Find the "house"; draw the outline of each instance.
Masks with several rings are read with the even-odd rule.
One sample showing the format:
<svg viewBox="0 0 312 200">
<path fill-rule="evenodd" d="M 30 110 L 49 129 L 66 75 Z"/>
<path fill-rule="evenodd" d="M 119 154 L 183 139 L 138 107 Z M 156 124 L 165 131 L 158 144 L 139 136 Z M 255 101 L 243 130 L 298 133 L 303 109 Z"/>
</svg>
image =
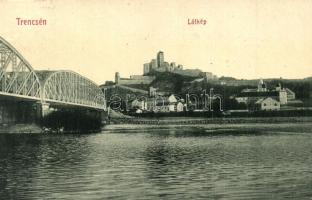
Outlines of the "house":
<svg viewBox="0 0 312 200">
<path fill-rule="evenodd" d="M 158 102 L 154 108 L 153 111 L 156 112 L 161 112 L 163 113 L 170 112 L 173 110 L 171 110 L 172 108 L 169 103 L 170 102 L 166 102 L 160 103 L 162 102 Z"/>
<path fill-rule="evenodd" d="M 295 93 L 291 90 L 289 88 L 285 88 L 287 95 L 287 100 L 295 100 Z"/>
<path fill-rule="evenodd" d="M 160 97 L 156 103 L 156 110 L 162 112 L 176 112 L 177 109 L 176 108 L 178 102 L 175 96 L 173 95 L 168 96 L 170 97 Z"/>
<path fill-rule="evenodd" d="M 140 114 L 144 112 L 140 109 L 137 109 L 135 112 L 138 114 Z"/>
<path fill-rule="evenodd" d="M 168 102 L 172 103 L 176 103 L 177 101 L 176 97 L 172 94 L 167 98 Z"/>
<path fill-rule="evenodd" d="M 270 97 L 266 97 L 268 98 L 259 99 L 259 100 L 255 102 L 255 110 L 259 111 L 259 110 L 263 111 L 267 111 L 280 110 L 280 104 L 281 106 L 280 102 Z"/>
<path fill-rule="evenodd" d="M 270 89 L 272 90 L 267 89 L 266 84 L 262 81 L 264 80 L 260 80 L 258 86 L 258 88 L 254 89 L 246 89 L 242 90 L 239 94 L 235 96 L 235 100 L 239 103 L 243 103 L 248 104 L 253 103 L 261 99 L 263 99 L 269 97 L 276 100 L 280 102 L 281 106 L 287 104 L 289 100 L 291 100 L 295 99 L 295 93 L 290 90 L 291 89 L 285 88 L 283 88 L 280 83 L 274 88 L 276 89 Z"/>
<path fill-rule="evenodd" d="M 176 112 L 183 112 L 184 110 L 184 106 L 182 102 L 178 102 L 176 105 Z"/>
<path fill-rule="evenodd" d="M 146 101 L 142 100 L 135 99 L 135 100 L 131 102 L 131 108 L 134 109 L 146 110 L 147 104 L 146 106 Z"/>
</svg>

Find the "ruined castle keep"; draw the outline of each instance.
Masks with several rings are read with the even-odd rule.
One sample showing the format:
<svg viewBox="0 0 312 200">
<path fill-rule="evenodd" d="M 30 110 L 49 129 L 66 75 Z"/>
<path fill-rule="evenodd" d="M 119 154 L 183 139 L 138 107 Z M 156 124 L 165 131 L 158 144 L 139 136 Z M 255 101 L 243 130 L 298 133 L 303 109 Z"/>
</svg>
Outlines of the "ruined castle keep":
<svg viewBox="0 0 312 200">
<path fill-rule="evenodd" d="M 181 65 L 176 65 L 176 63 L 175 62 L 171 62 L 170 64 L 164 60 L 164 52 L 160 51 L 157 54 L 157 55 L 156 59 L 152 59 L 149 63 L 145 63 L 143 66 L 143 74 L 145 75 L 149 74 L 149 73 L 154 71 L 159 72 L 172 72 L 176 70 L 182 70 L 183 68 L 183 66 Z"/>
</svg>

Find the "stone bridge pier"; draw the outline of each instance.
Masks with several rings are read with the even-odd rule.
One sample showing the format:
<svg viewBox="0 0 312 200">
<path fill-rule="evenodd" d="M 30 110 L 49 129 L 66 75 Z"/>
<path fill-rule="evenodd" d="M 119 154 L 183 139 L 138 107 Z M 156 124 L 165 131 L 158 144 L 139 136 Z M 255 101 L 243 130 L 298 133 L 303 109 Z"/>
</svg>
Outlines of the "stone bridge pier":
<svg viewBox="0 0 312 200">
<path fill-rule="evenodd" d="M 24 123 L 37 123 L 40 118 L 38 114 L 38 110 L 36 102 L 28 101 L 14 101 L 6 99 L 0 98 L 0 124 L 2 125 L 6 125 Z"/>
</svg>

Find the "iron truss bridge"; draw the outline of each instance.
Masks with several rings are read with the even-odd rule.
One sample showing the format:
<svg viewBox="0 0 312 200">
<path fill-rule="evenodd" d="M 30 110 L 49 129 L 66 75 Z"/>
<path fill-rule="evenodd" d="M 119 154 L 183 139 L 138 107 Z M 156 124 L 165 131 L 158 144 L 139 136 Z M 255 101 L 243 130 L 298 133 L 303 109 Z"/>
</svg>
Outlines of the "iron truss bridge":
<svg viewBox="0 0 312 200">
<path fill-rule="evenodd" d="M 72 71 L 35 71 L 32 67 L 15 48 L 2 38 L 0 36 L 0 96 L 9 96 L 23 99 L 40 101 L 42 103 L 52 103 L 86 107 L 95 109 L 106 110 L 106 106 L 105 97 L 99 86 L 92 81 Z"/>
</svg>

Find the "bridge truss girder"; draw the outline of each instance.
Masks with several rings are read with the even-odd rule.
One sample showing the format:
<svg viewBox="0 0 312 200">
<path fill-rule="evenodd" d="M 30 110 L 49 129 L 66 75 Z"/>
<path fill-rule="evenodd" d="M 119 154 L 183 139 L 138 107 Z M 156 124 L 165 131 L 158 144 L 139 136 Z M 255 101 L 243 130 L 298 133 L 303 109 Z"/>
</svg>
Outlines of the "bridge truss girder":
<svg viewBox="0 0 312 200">
<path fill-rule="evenodd" d="M 45 81 L 43 85 L 43 92 L 42 96 L 44 101 L 51 102 L 67 103 L 68 104 L 85 106 L 100 109 L 105 109 L 106 104 L 104 95 L 100 88 L 92 81 L 74 72 L 70 71 L 57 71 L 49 76 Z"/>
<path fill-rule="evenodd" d="M 0 95 L 8 96 L 12 96 L 20 98 L 31 99 L 45 103 L 53 102 L 66 105 L 66 104 L 105 110 L 106 108 L 105 96 L 99 87 L 92 81 L 72 71 L 57 71 L 52 73 L 43 80 L 38 79 L 38 74 L 34 71 L 32 67 L 14 47 L 0 37 Z"/>
<path fill-rule="evenodd" d="M 30 64 L 9 44 L 0 38 L 0 93 L 5 94 L 9 96 L 18 96 L 36 99 L 40 99 L 40 89 L 41 89 L 39 80 Z"/>
</svg>

